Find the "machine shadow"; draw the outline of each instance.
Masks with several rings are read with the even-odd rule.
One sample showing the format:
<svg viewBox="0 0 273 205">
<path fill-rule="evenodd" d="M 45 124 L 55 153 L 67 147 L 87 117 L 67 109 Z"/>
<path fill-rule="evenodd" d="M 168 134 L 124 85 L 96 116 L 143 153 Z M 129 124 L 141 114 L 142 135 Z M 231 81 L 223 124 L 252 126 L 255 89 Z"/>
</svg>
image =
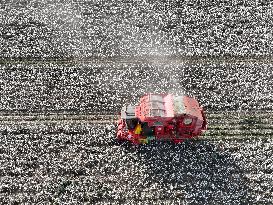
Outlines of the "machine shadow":
<svg viewBox="0 0 273 205">
<path fill-rule="evenodd" d="M 153 145 L 141 146 L 136 151 L 140 161 L 141 161 L 146 168 L 146 186 L 152 187 L 156 184 L 161 191 L 160 197 L 168 199 L 182 199 L 195 204 L 249 204 L 253 201 L 251 192 L 248 185 L 248 181 L 244 174 L 245 170 L 241 170 L 236 164 L 236 161 L 228 151 L 220 148 L 216 145 L 206 141 L 190 141 L 177 145 L 166 143 L 157 143 Z"/>
</svg>

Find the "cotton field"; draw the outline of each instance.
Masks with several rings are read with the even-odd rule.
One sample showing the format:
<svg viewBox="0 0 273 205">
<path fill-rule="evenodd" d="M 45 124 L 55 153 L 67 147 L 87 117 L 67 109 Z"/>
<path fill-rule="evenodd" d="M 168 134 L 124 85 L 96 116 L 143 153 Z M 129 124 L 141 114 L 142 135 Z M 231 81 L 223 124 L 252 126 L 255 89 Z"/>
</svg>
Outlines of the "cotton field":
<svg viewBox="0 0 273 205">
<path fill-rule="evenodd" d="M 194 205 L 229 204 L 257 204 L 268 205 L 273 203 L 273 148 L 273 117 L 272 12 L 272 3 L 267 1 L 225 1 L 141 0 L 45 0 L 9 1 L 0 1 L 0 184 L 0 204 L 190 204 Z M 117 116 L 124 104 L 137 104 L 139 97 L 146 93 L 168 93 L 193 96 L 205 110 L 208 120 L 208 129 L 200 138 L 175 145 L 168 142 L 158 142 L 137 146 L 116 140 Z"/>
</svg>

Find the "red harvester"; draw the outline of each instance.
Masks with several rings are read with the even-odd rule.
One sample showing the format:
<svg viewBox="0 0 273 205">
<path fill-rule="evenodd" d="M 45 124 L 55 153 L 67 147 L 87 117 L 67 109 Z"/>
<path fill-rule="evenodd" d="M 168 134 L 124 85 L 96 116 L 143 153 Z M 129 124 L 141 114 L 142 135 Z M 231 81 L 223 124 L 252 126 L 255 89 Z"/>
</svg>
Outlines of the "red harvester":
<svg viewBox="0 0 273 205">
<path fill-rule="evenodd" d="M 179 143 L 186 139 L 189 139 L 197 136 L 207 129 L 207 123 L 203 109 L 195 99 L 187 96 L 175 96 L 171 94 L 147 94 L 141 97 L 139 106 L 126 105 L 122 108 L 118 123 L 117 140 L 128 140 L 135 144 L 143 144 L 148 143 L 153 140 L 163 140 L 172 141 L 175 143 Z"/>
</svg>

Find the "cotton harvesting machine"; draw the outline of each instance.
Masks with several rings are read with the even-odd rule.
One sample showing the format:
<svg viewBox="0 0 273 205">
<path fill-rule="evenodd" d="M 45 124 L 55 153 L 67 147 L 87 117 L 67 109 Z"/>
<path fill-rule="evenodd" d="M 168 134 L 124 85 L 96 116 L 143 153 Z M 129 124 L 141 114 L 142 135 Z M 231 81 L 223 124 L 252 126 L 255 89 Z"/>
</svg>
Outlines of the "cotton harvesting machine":
<svg viewBox="0 0 273 205">
<path fill-rule="evenodd" d="M 199 104 L 196 99 L 188 96 L 177 96 L 170 94 L 146 94 L 140 98 L 140 104 L 136 106 L 129 105 L 125 105 L 120 112 L 118 123 L 117 138 L 119 140 L 126 140 L 130 141 L 134 144 L 146 144 L 152 141 L 171 141 L 175 143 L 180 143 L 187 139 L 195 138 L 202 134 L 207 128 L 207 123 L 203 108 Z"/>
</svg>

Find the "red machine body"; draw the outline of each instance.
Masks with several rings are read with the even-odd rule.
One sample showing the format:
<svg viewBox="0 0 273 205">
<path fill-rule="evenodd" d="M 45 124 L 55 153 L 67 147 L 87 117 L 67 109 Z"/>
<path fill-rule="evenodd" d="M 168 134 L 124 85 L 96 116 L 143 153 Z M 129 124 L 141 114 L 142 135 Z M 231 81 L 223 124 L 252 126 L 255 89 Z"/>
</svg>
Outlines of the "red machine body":
<svg viewBox="0 0 273 205">
<path fill-rule="evenodd" d="M 117 138 L 120 140 L 127 140 L 137 144 L 148 143 L 153 140 L 161 140 L 172 141 L 175 143 L 179 143 L 186 139 L 192 138 L 198 136 L 207 129 L 207 123 L 203 109 L 195 99 L 187 96 L 175 96 L 171 94 L 146 94 L 140 98 L 140 104 L 136 106 L 128 105 L 123 107 L 118 121 L 118 125 Z"/>
</svg>

